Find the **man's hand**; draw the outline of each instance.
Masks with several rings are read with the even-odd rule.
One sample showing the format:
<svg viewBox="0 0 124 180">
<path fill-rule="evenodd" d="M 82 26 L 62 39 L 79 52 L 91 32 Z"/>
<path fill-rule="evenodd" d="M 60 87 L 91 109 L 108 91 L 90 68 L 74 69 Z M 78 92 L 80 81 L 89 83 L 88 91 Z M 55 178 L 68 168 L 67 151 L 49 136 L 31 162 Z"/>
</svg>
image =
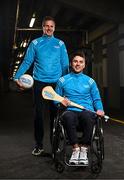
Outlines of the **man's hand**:
<svg viewBox="0 0 124 180">
<path fill-rule="evenodd" d="M 66 105 L 66 107 L 70 105 L 70 101 L 66 98 L 63 98 L 65 99 L 61 102 L 65 107 Z"/>
<path fill-rule="evenodd" d="M 104 111 L 100 110 L 97 110 L 96 113 L 98 116 L 102 116 L 103 117 L 105 115 Z"/>
<path fill-rule="evenodd" d="M 20 90 L 25 90 L 25 89 L 21 82 L 17 79 L 18 80 L 15 80 L 16 83 Z"/>
</svg>

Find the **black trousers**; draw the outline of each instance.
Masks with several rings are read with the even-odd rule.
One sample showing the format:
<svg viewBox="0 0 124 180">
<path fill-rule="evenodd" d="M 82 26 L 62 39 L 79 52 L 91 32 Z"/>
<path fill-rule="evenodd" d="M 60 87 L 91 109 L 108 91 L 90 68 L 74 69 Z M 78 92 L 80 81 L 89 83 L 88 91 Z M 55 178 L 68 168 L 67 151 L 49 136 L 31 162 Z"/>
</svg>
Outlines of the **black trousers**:
<svg viewBox="0 0 124 180">
<path fill-rule="evenodd" d="M 80 143 L 83 145 L 89 145 L 91 144 L 91 140 L 93 128 L 95 122 L 96 116 L 94 113 L 84 110 L 80 112 L 74 111 L 65 111 L 62 116 L 63 121 L 62 121 L 66 131 L 71 145 L 78 144 L 77 129 L 78 128 L 80 129 L 82 133 L 82 137 Z"/>
<path fill-rule="evenodd" d="M 46 114 L 48 118 L 48 114 L 49 112 L 50 122 L 50 136 L 51 138 L 52 129 L 53 125 L 54 117 L 56 114 L 56 108 L 54 104 L 53 105 L 53 101 L 50 101 L 43 99 L 42 94 L 42 89 L 46 86 L 52 86 L 54 89 L 56 84 L 52 83 L 46 83 L 38 81 L 35 80 L 34 85 L 34 103 L 35 109 L 33 110 L 35 110 L 34 114 L 35 112 L 34 123 L 34 137 L 36 142 L 36 146 L 41 147 L 42 149 L 43 145 L 44 129 L 44 121 Z"/>
</svg>

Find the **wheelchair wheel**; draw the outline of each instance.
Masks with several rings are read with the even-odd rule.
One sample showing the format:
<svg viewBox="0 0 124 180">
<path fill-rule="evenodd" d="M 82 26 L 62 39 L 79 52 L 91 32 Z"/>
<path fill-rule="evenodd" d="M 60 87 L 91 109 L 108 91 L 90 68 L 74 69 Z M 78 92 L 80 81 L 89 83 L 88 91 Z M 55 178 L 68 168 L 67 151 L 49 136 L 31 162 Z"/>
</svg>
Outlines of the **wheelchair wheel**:
<svg viewBox="0 0 124 180">
<path fill-rule="evenodd" d="M 92 172 L 95 173 L 100 173 L 100 172 L 102 168 L 102 162 L 104 158 L 104 143 L 103 132 L 102 128 L 98 127 L 95 124 L 93 131 L 92 142 L 91 140 L 90 154 L 91 158 L 90 156 L 90 167 Z"/>
<path fill-rule="evenodd" d="M 101 165 L 97 164 L 99 163 L 93 162 L 92 161 L 91 171 L 92 173 L 99 174 L 100 173 L 102 168 Z"/>
<path fill-rule="evenodd" d="M 55 165 L 57 172 L 62 173 L 63 172 L 65 168 L 64 164 L 60 162 L 56 162 Z"/>
<path fill-rule="evenodd" d="M 52 143 L 52 156 L 55 163 L 55 167 L 57 171 L 58 172 L 62 172 L 64 169 L 64 155 L 65 149 L 64 151 L 65 144 L 65 140 L 64 131 L 62 126 L 58 118 L 56 118 L 54 122 L 53 132 Z"/>
</svg>

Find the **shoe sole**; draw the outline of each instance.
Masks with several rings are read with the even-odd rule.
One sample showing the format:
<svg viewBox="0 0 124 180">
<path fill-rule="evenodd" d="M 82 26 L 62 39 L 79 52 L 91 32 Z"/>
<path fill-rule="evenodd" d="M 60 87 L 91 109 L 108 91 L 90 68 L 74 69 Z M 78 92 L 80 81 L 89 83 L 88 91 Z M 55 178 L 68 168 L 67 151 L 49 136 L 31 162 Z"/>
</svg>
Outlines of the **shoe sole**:
<svg viewBox="0 0 124 180">
<path fill-rule="evenodd" d="M 32 152 L 32 155 L 37 156 L 43 155 L 41 154 L 45 151 L 43 149 L 40 153 L 36 153 Z"/>
<path fill-rule="evenodd" d="M 83 161 L 79 161 L 79 164 L 88 165 L 88 162 Z"/>
<path fill-rule="evenodd" d="M 77 161 L 72 161 L 74 162 L 69 162 L 70 165 L 78 165 L 79 162 Z"/>
</svg>

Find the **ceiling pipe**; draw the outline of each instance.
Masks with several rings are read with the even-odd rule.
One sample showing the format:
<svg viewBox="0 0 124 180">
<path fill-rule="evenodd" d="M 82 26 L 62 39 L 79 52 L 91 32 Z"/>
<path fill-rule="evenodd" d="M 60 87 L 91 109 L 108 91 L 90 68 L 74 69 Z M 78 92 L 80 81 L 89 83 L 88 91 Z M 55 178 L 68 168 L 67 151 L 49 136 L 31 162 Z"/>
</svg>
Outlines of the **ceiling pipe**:
<svg viewBox="0 0 124 180">
<path fill-rule="evenodd" d="M 69 29 L 57 28 L 56 31 L 60 32 L 58 31 L 63 32 L 61 31 L 65 32 L 63 31 L 70 32 L 87 32 L 87 30 L 81 29 Z M 42 31 L 42 28 L 18 28 L 15 30 L 20 31 Z"/>
</svg>

